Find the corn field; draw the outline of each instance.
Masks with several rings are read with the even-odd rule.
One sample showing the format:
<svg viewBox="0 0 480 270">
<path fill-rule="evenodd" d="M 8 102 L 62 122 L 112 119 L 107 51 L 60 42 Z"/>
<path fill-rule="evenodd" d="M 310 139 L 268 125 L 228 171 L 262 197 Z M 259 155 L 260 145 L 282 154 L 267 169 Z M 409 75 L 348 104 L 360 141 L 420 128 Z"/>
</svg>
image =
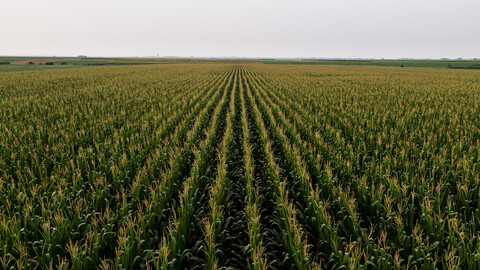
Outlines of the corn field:
<svg viewBox="0 0 480 270">
<path fill-rule="evenodd" d="M 477 71 L 415 68 L 230 64 L 174 64 L 21 72 L 0 74 L 0 269 L 378 269 L 480 269 L 480 75 Z"/>
</svg>

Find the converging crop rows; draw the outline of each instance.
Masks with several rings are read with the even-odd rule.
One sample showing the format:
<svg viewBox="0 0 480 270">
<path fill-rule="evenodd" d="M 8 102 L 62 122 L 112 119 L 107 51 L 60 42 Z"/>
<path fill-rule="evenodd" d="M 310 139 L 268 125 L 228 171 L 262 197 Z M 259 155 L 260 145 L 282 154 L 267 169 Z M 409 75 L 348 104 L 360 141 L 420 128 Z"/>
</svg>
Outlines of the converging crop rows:
<svg viewBox="0 0 480 270">
<path fill-rule="evenodd" d="M 0 269 L 44 269 L 321 269 L 480 269 L 480 78 L 477 71 L 379 67 L 229 64 L 173 64 L 4 73 L 0 75 Z"/>
</svg>

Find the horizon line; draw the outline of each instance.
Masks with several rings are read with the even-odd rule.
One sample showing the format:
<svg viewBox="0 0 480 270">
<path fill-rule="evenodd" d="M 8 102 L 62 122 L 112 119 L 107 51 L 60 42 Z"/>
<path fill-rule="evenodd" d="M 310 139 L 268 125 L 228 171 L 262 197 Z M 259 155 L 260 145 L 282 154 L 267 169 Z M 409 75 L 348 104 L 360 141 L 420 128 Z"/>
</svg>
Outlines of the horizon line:
<svg viewBox="0 0 480 270">
<path fill-rule="evenodd" d="M 473 60 L 480 60 L 480 57 L 471 57 L 467 58 L 461 57 L 456 58 L 446 57 L 437 58 L 427 57 L 423 58 L 415 57 L 402 57 L 394 58 L 380 57 L 382 58 L 374 57 L 315 57 L 317 56 L 309 57 L 296 57 L 292 56 L 288 57 L 263 56 L 259 57 L 235 56 L 183 56 L 171 55 L 157 56 L 153 55 L 139 56 L 103 56 L 93 55 L 89 56 L 85 54 L 73 55 L 4 55 L 0 55 L 0 57 L 36 57 L 59 58 L 78 58 L 81 56 L 88 58 L 136 58 L 159 59 L 211 59 L 253 60 L 323 60 L 429 60 L 433 61 L 458 60 L 466 61 Z"/>
</svg>

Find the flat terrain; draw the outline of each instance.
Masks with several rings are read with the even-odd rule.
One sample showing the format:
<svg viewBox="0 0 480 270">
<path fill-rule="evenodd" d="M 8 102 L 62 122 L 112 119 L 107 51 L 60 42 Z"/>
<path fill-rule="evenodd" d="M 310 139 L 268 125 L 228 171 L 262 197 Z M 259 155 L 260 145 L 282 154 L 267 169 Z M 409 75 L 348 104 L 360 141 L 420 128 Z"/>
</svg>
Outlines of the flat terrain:
<svg viewBox="0 0 480 270">
<path fill-rule="evenodd" d="M 334 65 L 369 66 L 406 67 L 422 67 L 452 69 L 465 69 L 480 70 L 480 60 L 417 60 L 307 60 L 259 59 L 206 59 L 188 58 L 184 59 L 180 58 L 101 58 L 88 57 L 86 58 L 64 57 L 0 57 L 0 72 L 24 71 L 35 70 L 75 68 L 83 67 L 130 65 L 170 64 L 209 64 L 218 63 L 227 64 L 229 63 L 234 64 L 243 63 L 248 64 L 257 63 L 281 65 Z"/>
<path fill-rule="evenodd" d="M 0 73 L 0 268 L 142 269 L 341 269 L 479 269 L 480 263 L 480 79 L 478 70 L 331 65 L 265 64 L 253 61 L 169 60 L 161 64 L 131 65 L 135 60 L 123 60 L 126 65 Z"/>
<path fill-rule="evenodd" d="M 285 60 L 265 59 L 260 61 L 265 64 L 281 64 L 304 65 L 347 65 L 370 66 L 379 66 L 402 67 L 424 67 L 439 68 L 462 69 L 480 69 L 480 60 L 306 60 Z"/>
<path fill-rule="evenodd" d="M 207 64 L 220 63 L 224 64 L 245 63 L 259 63 L 258 60 L 249 60 L 213 59 L 202 59 L 156 58 L 100 58 L 90 57 L 86 58 L 66 57 L 0 57 L 0 72 L 9 72 L 24 71 L 39 70 L 58 69 L 77 68 L 81 67 L 112 66 L 135 65 L 168 64 Z"/>
</svg>

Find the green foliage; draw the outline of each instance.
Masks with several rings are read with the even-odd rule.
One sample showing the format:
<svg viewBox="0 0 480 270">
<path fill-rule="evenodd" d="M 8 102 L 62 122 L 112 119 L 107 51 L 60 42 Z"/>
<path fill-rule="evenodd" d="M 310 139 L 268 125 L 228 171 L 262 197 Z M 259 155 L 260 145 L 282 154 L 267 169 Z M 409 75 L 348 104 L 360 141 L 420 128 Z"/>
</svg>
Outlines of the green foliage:
<svg viewBox="0 0 480 270">
<path fill-rule="evenodd" d="M 282 60 L 267 59 L 259 61 L 265 64 L 277 64 L 300 65 L 343 65 L 366 66 L 376 66 L 399 67 L 416 67 L 439 68 L 447 68 L 470 69 L 479 69 L 480 61 L 472 60 L 465 60 L 461 61 L 453 60 L 335 60 L 337 59 L 329 60 L 311 60 L 307 59 L 301 60 Z"/>
<path fill-rule="evenodd" d="M 0 74 L 0 269 L 58 268 L 63 269 L 218 269 L 222 268 L 275 269 L 478 269 L 480 265 L 479 119 L 480 81 L 476 70 L 344 66 L 236 64 L 215 61 L 204 64 L 163 60 L 166 64 L 88 68 Z M 44 69 L 48 65 L 30 65 Z M 102 61 L 90 59 L 74 61 Z"/>
</svg>

